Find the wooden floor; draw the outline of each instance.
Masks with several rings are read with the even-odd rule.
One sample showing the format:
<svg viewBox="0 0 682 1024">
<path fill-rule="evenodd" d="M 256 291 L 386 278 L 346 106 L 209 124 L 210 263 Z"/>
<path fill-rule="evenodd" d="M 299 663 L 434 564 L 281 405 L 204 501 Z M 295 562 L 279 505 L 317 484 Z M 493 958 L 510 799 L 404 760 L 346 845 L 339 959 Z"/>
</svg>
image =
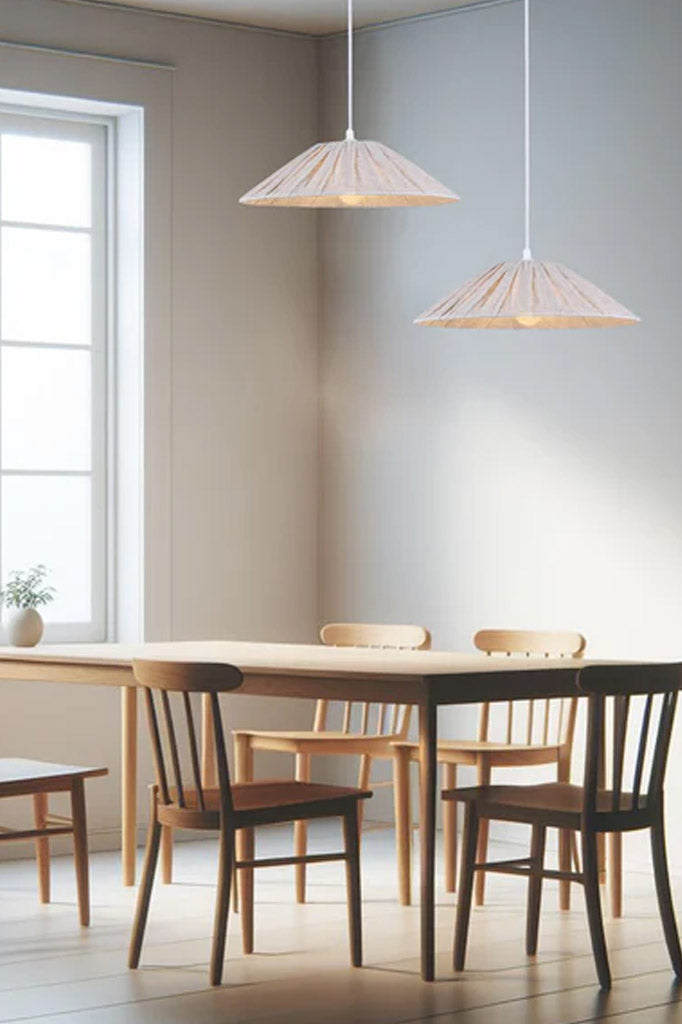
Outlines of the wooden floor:
<svg viewBox="0 0 682 1024">
<path fill-rule="evenodd" d="M 473 913 L 468 971 L 455 978 L 450 967 L 453 918 L 452 898 L 440 893 L 438 915 L 438 981 L 424 985 L 418 975 L 418 910 L 397 905 L 392 832 L 368 831 L 363 846 L 365 968 L 352 970 L 348 963 L 342 865 L 330 864 L 311 868 L 310 904 L 299 907 L 292 902 L 292 869 L 264 869 L 257 875 L 256 954 L 245 959 L 241 954 L 237 919 L 231 917 L 224 987 L 214 991 L 206 983 L 212 913 L 215 843 L 187 842 L 177 848 L 177 885 L 156 888 L 142 969 L 131 973 L 124 964 L 135 891 L 121 888 L 119 860 L 113 853 L 92 856 L 93 922 L 90 930 L 78 927 L 71 860 L 54 859 L 54 904 L 42 907 L 36 900 L 34 864 L 30 861 L 0 862 L 0 1021 L 72 1024 L 287 1024 L 402 1024 L 462 1022 L 466 1024 L 565 1024 L 607 1019 L 615 1024 L 682 1024 L 682 989 L 675 988 L 661 939 L 650 877 L 632 872 L 626 878 L 626 918 L 607 924 L 615 988 L 606 998 L 598 994 L 579 889 L 575 890 L 573 911 L 561 915 L 557 908 L 556 885 L 548 882 L 540 933 L 540 954 L 532 962 L 523 955 L 523 882 L 517 878 L 490 877 L 488 906 Z M 289 840 L 286 829 L 271 829 L 259 849 L 280 852 Z M 335 842 L 329 825 L 314 829 L 318 849 Z M 682 879 L 675 879 L 678 904 L 682 908 Z"/>
</svg>

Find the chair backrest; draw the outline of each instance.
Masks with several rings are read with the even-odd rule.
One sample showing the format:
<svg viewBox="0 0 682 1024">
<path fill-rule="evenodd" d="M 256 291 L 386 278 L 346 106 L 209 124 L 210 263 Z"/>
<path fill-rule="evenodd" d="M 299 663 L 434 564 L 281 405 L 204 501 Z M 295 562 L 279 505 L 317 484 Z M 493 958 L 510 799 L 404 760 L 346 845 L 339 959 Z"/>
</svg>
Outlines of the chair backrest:
<svg viewBox="0 0 682 1024">
<path fill-rule="evenodd" d="M 662 664 L 587 666 L 577 673 L 578 688 L 588 696 L 588 711 L 584 787 L 584 816 L 598 820 L 609 814 L 637 816 L 638 812 L 655 807 L 662 799 L 664 779 L 678 692 L 682 685 L 682 663 Z M 598 801 L 598 793 L 604 789 L 609 793 L 606 800 Z"/>
<path fill-rule="evenodd" d="M 211 704 L 217 775 L 221 793 L 221 808 L 226 815 L 232 812 L 232 800 L 224 731 L 218 695 L 238 688 L 243 681 L 239 668 L 225 664 L 176 662 L 145 660 L 133 660 L 133 671 L 138 684 L 144 689 L 148 723 L 155 767 L 156 780 L 162 804 L 174 804 L 184 809 L 188 807 L 187 793 L 196 792 L 196 803 L 190 806 L 206 811 L 205 790 L 201 778 L 198 735 L 191 698 L 191 694 L 208 694 Z"/>
<path fill-rule="evenodd" d="M 569 758 L 574 734 L 577 705 L 577 698 L 550 699 L 508 702 L 503 722 L 499 722 L 495 735 L 491 736 L 491 706 L 487 702 L 482 705 L 479 718 L 478 739 L 482 741 L 493 739 L 507 743 L 541 744 L 560 747 Z M 490 656 L 563 657 L 582 658 L 586 647 L 586 639 L 578 632 L 484 629 L 475 633 L 474 642 L 476 648 Z"/>
<path fill-rule="evenodd" d="M 431 635 L 425 627 L 414 625 L 354 623 L 329 623 L 322 627 L 320 634 L 321 642 L 328 646 L 386 649 L 425 650 L 431 647 Z M 389 735 L 405 739 L 407 734 L 412 706 L 404 705 L 347 701 L 343 703 L 341 730 L 345 733 L 355 732 L 361 735 Z M 322 732 L 328 728 L 329 701 L 319 700 L 316 705 L 313 729 Z"/>
</svg>

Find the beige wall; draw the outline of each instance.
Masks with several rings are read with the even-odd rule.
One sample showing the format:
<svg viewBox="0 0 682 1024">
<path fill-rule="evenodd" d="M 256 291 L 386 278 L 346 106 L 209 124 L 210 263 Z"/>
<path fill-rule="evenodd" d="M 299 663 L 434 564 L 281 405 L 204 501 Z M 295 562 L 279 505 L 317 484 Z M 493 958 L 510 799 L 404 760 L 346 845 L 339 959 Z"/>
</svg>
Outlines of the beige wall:
<svg viewBox="0 0 682 1024">
<path fill-rule="evenodd" d="M 149 189 L 149 203 L 170 184 L 170 222 L 147 237 L 147 271 L 152 280 L 162 267 L 170 275 L 168 308 L 160 310 L 169 331 L 160 341 L 161 359 L 147 364 L 146 404 L 153 423 L 148 423 L 147 479 L 154 482 L 147 514 L 147 592 L 164 613 L 147 627 L 150 636 L 311 640 L 317 629 L 317 270 L 314 214 L 250 210 L 237 205 L 239 194 L 315 139 L 317 119 L 317 52 L 313 40 L 45 0 L 3 0 L 0 33 L 3 40 L 171 63 L 169 157 Z M 96 830 L 112 829 L 119 818 L 117 694 L 77 688 L 9 684 L 3 687 L 0 715 L 3 752 L 110 765 L 112 778 L 91 784 L 91 820 Z M 232 699 L 233 718 L 241 724 L 307 722 L 307 704 Z M 134 103 L 139 69 L 72 58 L 72 76 L 115 81 L 115 89 Z M 141 795 L 151 773 L 146 758 L 141 773 Z"/>
<path fill-rule="evenodd" d="M 471 332 L 416 328 L 410 322 L 426 307 L 493 263 L 520 256 L 522 241 L 522 5 L 513 2 L 362 34 L 357 39 L 356 127 L 360 136 L 379 139 L 414 160 L 461 195 L 462 203 L 443 208 L 330 214 L 321 217 L 323 414 L 323 617 L 422 622 L 432 628 L 436 646 L 469 650 L 473 632 L 481 626 L 558 627 L 584 630 L 596 655 L 679 657 L 682 646 L 682 509 L 679 303 L 682 145 L 677 125 L 682 96 L 678 43 L 682 35 L 682 5 L 672 0 L 545 0 L 533 7 L 533 251 L 539 257 L 564 262 L 641 314 L 642 326 L 597 332 Z M 343 124 L 344 53 L 341 39 L 322 46 L 323 136 L 337 136 Z M 452 730 L 472 727 L 460 714 L 443 715 Z M 682 757 L 678 739 L 672 766 Z"/>
</svg>

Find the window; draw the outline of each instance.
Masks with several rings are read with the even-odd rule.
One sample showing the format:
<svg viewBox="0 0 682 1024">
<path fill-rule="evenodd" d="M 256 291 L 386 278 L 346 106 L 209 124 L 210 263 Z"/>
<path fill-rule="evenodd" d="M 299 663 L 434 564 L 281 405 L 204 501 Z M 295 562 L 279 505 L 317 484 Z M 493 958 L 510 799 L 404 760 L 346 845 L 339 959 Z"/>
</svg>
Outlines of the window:
<svg viewBox="0 0 682 1024">
<path fill-rule="evenodd" d="M 108 271 L 107 124 L 26 114 L 0 113 L 0 578 L 5 581 L 10 571 L 44 563 L 50 571 L 48 582 L 56 588 L 55 602 L 42 609 L 46 640 L 106 640 L 108 625 L 108 536 L 113 532 L 109 514 L 108 345 Z"/>
</svg>

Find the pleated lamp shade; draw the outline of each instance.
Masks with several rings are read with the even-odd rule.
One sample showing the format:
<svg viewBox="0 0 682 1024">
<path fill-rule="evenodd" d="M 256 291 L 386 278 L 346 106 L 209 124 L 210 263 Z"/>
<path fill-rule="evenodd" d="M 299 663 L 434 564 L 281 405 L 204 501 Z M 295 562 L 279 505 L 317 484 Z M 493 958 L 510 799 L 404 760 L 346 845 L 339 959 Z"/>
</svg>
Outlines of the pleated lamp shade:
<svg viewBox="0 0 682 1024">
<path fill-rule="evenodd" d="M 414 321 L 417 325 L 456 328 L 584 328 L 617 326 L 638 323 L 638 317 L 594 285 L 561 264 L 525 258 L 513 263 L 500 263 L 469 281 L 423 313 Z"/>
<path fill-rule="evenodd" d="M 241 204 L 267 206 L 322 207 L 385 207 L 430 205 L 455 202 L 459 197 L 416 165 L 381 143 L 348 137 L 341 141 L 315 144 L 257 185 L 240 198 Z"/>
</svg>

